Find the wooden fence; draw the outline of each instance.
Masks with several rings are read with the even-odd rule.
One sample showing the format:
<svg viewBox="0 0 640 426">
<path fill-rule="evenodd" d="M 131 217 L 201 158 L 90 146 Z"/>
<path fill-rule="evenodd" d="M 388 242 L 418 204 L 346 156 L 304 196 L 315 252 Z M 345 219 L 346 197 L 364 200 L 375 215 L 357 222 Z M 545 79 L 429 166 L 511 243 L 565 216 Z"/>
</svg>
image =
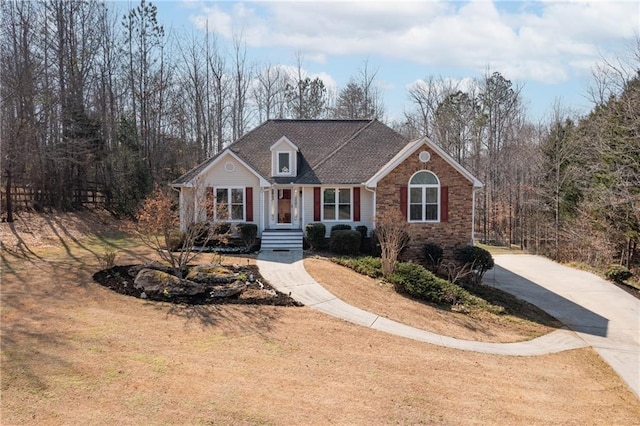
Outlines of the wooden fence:
<svg viewBox="0 0 640 426">
<path fill-rule="evenodd" d="M 55 199 L 55 195 L 50 192 L 32 187 L 28 185 L 20 184 L 12 186 L 10 194 L 14 211 L 27 210 L 33 209 L 37 210 L 52 203 L 49 202 Z M 104 207 L 106 202 L 106 192 L 97 186 L 88 186 L 87 188 L 75 189 L 72 196 L 72 203 L 79 206 L 95 208 L 96 207 Z M 0 212 L 4 217 L 6 214 L 6 205 L 7 197 L 6 188 L 3 184 L 0 188 Z"/>
</svg>

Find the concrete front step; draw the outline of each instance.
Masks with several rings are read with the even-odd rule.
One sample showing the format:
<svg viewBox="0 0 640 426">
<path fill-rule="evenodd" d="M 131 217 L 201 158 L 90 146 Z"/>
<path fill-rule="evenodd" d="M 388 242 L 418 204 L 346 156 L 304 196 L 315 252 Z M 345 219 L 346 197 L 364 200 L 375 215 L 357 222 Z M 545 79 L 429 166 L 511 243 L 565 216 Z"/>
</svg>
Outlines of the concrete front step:
<svg viewBox="0 0 640 426">
<path fill-rule="evenodd" d="M 303 234 L 301 230 L 264 230 L 262 235 L 261 244 L 261 250 L 301 250 L 303 246 Z"/>
</svg>

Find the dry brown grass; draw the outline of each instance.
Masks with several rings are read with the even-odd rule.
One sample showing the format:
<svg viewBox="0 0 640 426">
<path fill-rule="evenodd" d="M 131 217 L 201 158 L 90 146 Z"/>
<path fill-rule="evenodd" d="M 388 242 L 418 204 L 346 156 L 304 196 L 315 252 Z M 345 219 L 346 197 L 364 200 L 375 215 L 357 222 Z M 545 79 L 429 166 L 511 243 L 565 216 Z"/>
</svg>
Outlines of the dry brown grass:
<svg viewBox="0 0 640 426">
<path fill-rule="evenodd" d="M 545 325 L 510 315 L 496 315 L 482 310 L 466 314 L 432 306 L 398 294 L 390 285 L 355 272 L 346 267 L 337 265 L 327 259 L 319 258 L 305 258 L 304 262 L 305 268 L 319 283 L 343 301 L 376 314 L 414 327 L 453 337 L 470 340 L 497 342 L 511 342 L 527 340 L 549 333 L 555 329 L 551 324 L 560 328 L 561 324 L 550 317 L 545 318 Z"/>
<path fill-rule="evenodd" d="M 99 266 L 90 243 L 72 244 L 67 241 L 67 247 L 31 248 L 29 257 L 2 252 L 2 308 L 1 421 L 2 425 L 95 424 L 430 424 L 637 424 L 640 417 L 640 402 L 593 350 L 585 349 L 538 357 L 508 357 L 471 353 L 432 346 L 353 325 L 305 308 L 291 308 L 244 306 L 178 306 L 139 300 L 116 294 L 92 282 L 91 275 Z M 120 251 L 119 263 L 134 262 L 152 254 L 130 244 Z"/>
</svg>

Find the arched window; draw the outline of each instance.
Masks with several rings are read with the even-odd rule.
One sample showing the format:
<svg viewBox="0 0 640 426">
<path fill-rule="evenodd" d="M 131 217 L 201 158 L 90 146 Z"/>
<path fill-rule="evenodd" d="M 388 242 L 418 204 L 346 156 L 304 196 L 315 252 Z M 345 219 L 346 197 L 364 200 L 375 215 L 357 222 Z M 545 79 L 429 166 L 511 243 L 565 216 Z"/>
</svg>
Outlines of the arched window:
<svg viewBox="0 0 640 426">
<path fill-rule="evenodd" d="M 436 175 L 428 171 L 420 171 L 413 175 L 409 182 L 408 192 L 409 216 L 409 221 L 414 222 L 437 222 L 441 219 L 439 218 L 440 206 L 440 183 Z"/>
</svg>

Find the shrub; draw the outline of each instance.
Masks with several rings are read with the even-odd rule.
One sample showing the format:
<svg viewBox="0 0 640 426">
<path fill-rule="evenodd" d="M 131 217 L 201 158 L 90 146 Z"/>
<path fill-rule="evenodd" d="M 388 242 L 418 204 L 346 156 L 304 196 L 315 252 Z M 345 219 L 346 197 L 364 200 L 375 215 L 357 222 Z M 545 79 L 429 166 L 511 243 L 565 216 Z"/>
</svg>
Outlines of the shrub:
<svg viewBox="0 0 640 426">
<path fill-rule="evenodd" d="M 202 246 L 206 244 L 210 239 L 210 228 L 208 224 L 204 222 L 199 222 L 188 225 L 187 233 L 192 236 L 193 244 L 195 245 Z"/>
<path fill-rule="evenodd" d="M 458 286 L 438 277 L 420 265 L 411 263 L 399 263 L 396 268 L 395 272 L 388 276 L 387 280 L 392 283 L 398 292 L 405 293 L 422 300 L 442 305 L 469 304 L 477 304 L 477 300 L 465 290 Z"/>
<path fill-rule="evenodd" d="M 355 227 L 355 230 L 361 234 L 360 247 L 360 252 L 363 253 L 369 253 L 371 252 L 370 247 L 370 241 L 368 237 L 368 229 L 365 225 L 360 225 Z"/>
<path fill-rule="evenodd" d="M 233 225 L 229 223 L 223 222 L 219 222 L 221 223 L 215 223 L 212 228 L 211 231 L 213 234 L 218 236 L 222 235 L 226 235 L 230 234 L 233 230 Z"/>
<path fill-rule="evenodd" d="M 351 230 L 336 230 L 331 232 L 330 249 L 333 253 L 347 255 L 357 255 L 360 247 L 361 235 L 359 232 Z"/>
<path fill-rule="evenodd" d="M 386 280 L 393 285 L 397 292 L 410 295 L 418 299 L 428 302 L 441 305 L 464 305 L 468 307 L 473 306 L 497 314 L 505 313 L 504 307 L 494 305 L 479 297 L 472 294 L 463 288 L 438 277 L 420 265 L 411 263 L 399 263 L 394 273 L 389 275 Z M 350 258 L 342 257 L 332 259 L 336 263 L 350 268 L 359 273 L 375 278 L 382 278 L 382 259 L 368 256 L 366 257 Z"/>
<path fill-rule="evenodd" d="M 178 229 L 176 229 L 168 232 L 165 238 L 166 249 L 173 252 L 177 251 L 183 248 L 186 238 L 186 234 Z"/>
<path fill-rule="evenodd" d="M 633 274 L 629 269 L 624 266 L 620 265 L 612 265 L 605 271 L 605 276 L 607 279 L 617 283 L 622 284 L 627 280 L 633 276 Z"/>
<path fill-rule="evenodd" d="M 431 271 L 436 273 L 439 266 L 442 261 L 443 257 L 443 248 L 439 245 L 435 243 L 426 243 L 423 249 L 423 253 L 426 264 L 429 265 Z"/>
<path fill-rule="evenodd" d="M 368 231 L 368 230 L 367 226 L 363 225 L 360 225 L 355 227 L 355 230 L 358 231 L 363 239 L 367 237 Z"/>
<path fill-rule="evenodd" d="M 377 234 L 376 230 L 375 229 L 371 231 L 371 236 L 372 237 L 368 238 L 368 254 L 369 254 L 374 257 L 381 257 L 382 253 L 382 252 L 379 240 Z"/>
<path fill-rule="evenodd" d="M 333 261 L 339 264 L 347 267 L 361 274 L 374 278 L 380 278 L 382 275 L 382 266 L 381 259 L 379 258 L 368 256 L 363 257 L 353 258 L 334 258 Z"/>
<path fill-rule="evenodd" d="M 323 223 L 311 223 L 306 225 L 305 230 L 305 235 L 308 242 L 312 249 L 316 250 L 321 249 L 325 247 L 325 240 L 326 228 Z"/>
<path fill-rule="evenodd" d="M 114 250 L 110 248 L 105 248 L 104 250 L 104 254 L 102 255 L 98 255 L 98 258 L 102 265 L 104 269 L 109 269 L 114 267 L 115 265 L 116 260 L 117 256 L 117 252 Z"/>
<path fill-rule="evenodd" d="M 258 227 L 255 223 L 242 223 L 237 225 L 238 231 L 240 232 L 241 238 L 247 250 L 251 250 L 255 246 L 257 241 Z"/>
<path fill-rule="evenodd" d="M 346 224 L 336 224 L 331 227 L 331 232 L 329 233 L 332 233 L 336 231 L 345 230 L 350 230 L 352 229 L 350 225 Z"/>
<path fill-rule="evenodd" d="M 468 245 L 468 246 L 461 247 L 454 250 L 454 258 L 463 265 L 463 268 L 467 268 L 470 272 L 473 272 L 472 276 L 472 280 L 475 284 L 479 284 L 482 282 L 482 278 L 486 271 L 494 267 L 494 260 L 491 254 L 486 250 L 480 247 Z"/>
</svg>

